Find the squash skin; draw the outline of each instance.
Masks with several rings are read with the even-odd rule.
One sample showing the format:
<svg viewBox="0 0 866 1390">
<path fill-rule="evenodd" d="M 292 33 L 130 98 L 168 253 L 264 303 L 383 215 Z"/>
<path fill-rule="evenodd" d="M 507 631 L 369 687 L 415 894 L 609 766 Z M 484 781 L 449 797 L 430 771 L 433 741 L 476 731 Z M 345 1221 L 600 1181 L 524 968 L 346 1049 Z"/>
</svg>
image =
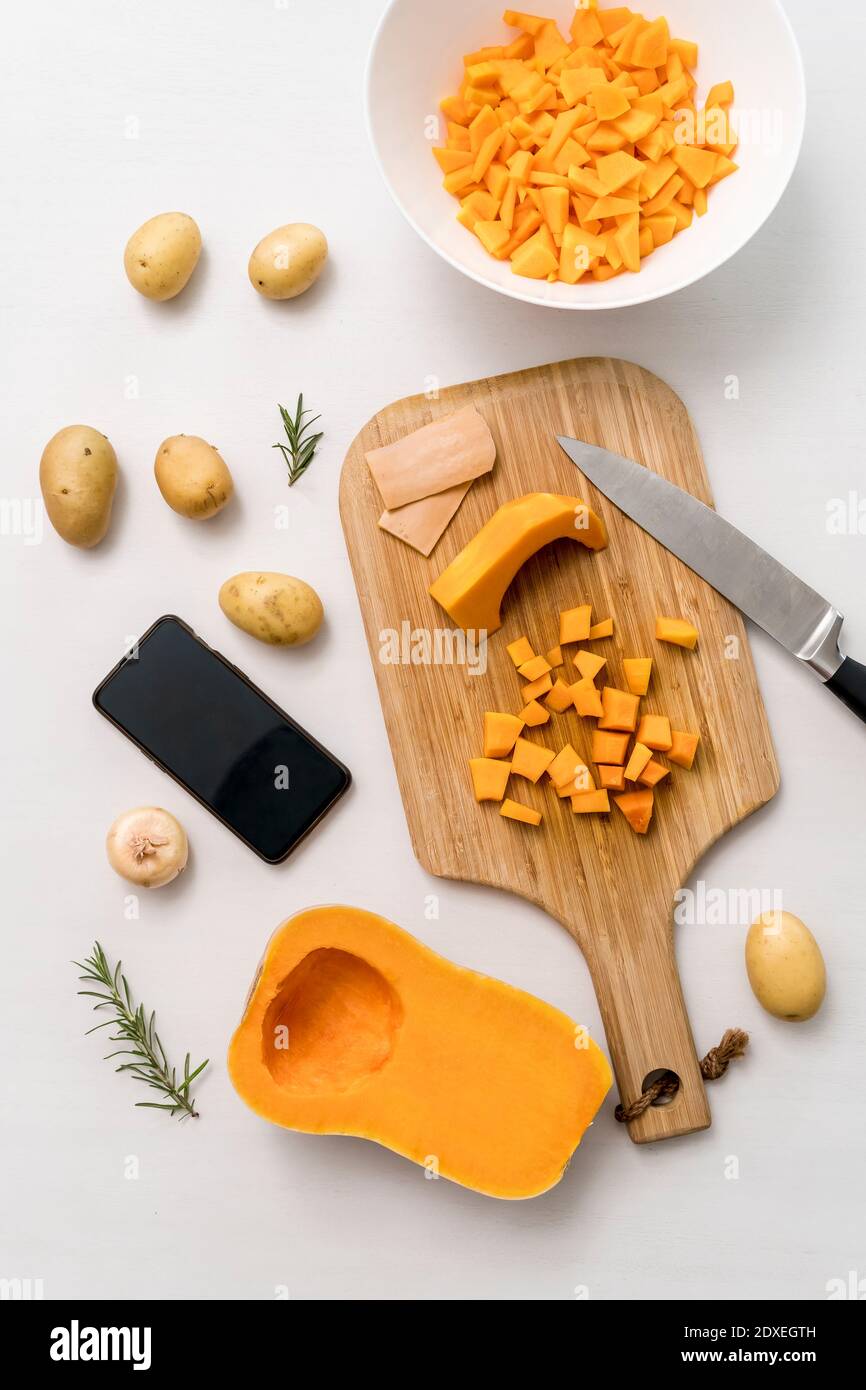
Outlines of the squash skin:
<svg viewBox="0 0 866 1390">
<path fill-rule="evenodd" d="M 328 906 L 306 910 L 285 921 L 271 938 L 228 1052 L 228 1074 L 239 1095 L 258 1115 L 284 1127 L 310 1133 L 350 1135 L 370 1139 L 428 1168 L 434 1160 L 438 1174 L 482 1194 L 505 1199 L 530 1198 L 555 1187 L 613 1080 L 607 1059 L 593 1041 L 576 1047 L 576 1026 L 566 1015 L 533 996 L 445 960 L 388 920 L 352 907 Z M 290 1045 L 278 1056 L 271 1040 L 274 1026 L 287 1026 Z"/>
<path fill-rule="evenodd" d="M 429 592 L 457 626 L 465 630 L 495 632 L 502 626 L 500 608 L 505 593 L 521 567 L 541 548 L 557 539 L 573 539 L 593 550 L 604 549 L 608 543 L 606 530 L 600 518 L 578 498 L 548 493 L 532 493 L 502 505 L 430 587 Z M 575 525 L 578 515 L 587 522 L 582 526 Z"/>
</svg>

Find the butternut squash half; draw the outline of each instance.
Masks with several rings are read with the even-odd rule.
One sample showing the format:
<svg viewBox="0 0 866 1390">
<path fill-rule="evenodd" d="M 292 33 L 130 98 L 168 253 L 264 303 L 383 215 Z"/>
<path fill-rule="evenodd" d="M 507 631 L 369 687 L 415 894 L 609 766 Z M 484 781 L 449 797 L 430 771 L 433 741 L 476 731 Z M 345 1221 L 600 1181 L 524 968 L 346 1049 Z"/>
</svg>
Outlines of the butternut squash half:
<svg viewBox="0 0 866 1390">
<path fill-rule="evenodd" d="M 596 551 L 607 546 L 607 535 L 603 521 L 579 498 L 547 493 L 534 493 L 513 500 L 501 506 L 431 586 L 429 592 L 457 626 L 465 630 L 494 632 L 502 626 L 500 611 L 503 597 L 518 571 L 538 550 L 557 539 L 573 539 Z"/>
<path fill-rule="evenodd" d="M 271 938 L 228 1053 L 229 1075 L 238 1094 L 260 1116 L 287 1128 L 310 1133 L 353 1135 L 376 1142 L 464 1186 L 490 1196 L 513 1199 L 537 1196 L 556 1184 L 611 1086 L 611 1070 L 601 1050 L 561 1012 L 525 992 L 448 962 L 388 920 L 344 905 L 305 910 L 283 923 Z"/>
</svg>

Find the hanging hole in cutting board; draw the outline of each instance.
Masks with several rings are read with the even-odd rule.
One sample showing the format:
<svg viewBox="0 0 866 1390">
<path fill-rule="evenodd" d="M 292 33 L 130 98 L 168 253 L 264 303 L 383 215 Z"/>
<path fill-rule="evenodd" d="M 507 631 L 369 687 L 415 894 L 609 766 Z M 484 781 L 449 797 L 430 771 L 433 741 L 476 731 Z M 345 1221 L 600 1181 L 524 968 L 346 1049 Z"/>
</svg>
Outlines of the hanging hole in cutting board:
<svg viewBox="0 0 866 1390">
<path fill-rule="evenodd" d="M 671 1105 L 681 1092 L 681 1082 L 677 1073 L 668 1068 L 658 1068 L 648 1073 L 642 1083 L 642 1094 L 647 1092 L 657 1081 L 676 1082 L 676 1088 L 666 1089 L 651 1102 L 652 1106 L 658 1107 Z"/>
</svg>

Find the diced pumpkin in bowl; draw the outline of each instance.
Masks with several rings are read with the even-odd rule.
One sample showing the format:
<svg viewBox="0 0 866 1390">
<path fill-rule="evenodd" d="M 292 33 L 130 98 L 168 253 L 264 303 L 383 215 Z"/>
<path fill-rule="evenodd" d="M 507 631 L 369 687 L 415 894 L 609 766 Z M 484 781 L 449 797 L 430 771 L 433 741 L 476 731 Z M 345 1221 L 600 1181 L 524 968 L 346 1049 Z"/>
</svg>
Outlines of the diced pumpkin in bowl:
<svg viewBox="0 0 866 1390">
<path fill-rule="evenodd" d="M 593 681 L 606 664 L 606 659 L 586 650 L 580 649 L 574 657 L 574 663 L 583 678 Z"/>
<path fill-rule="evenodd" d="M 557 680 L 547 695 L 545 701 L 547 708 L 557 713 L 562 713 L 571 707 L 574 701 L 573 687 L 561 679 Z"/>
<path fill-rule="evenodd" d="M 609 732 L 596 728 L 592 736 L 591 758 L 594 763 L 609 765 L 624 765 L 630 739 L 628 733 Z"/>
<path fill-rule="evenodd" d="M 652 759 L 652 751 L 639 740 L 633 748 L 624 771 L 625 780 L 636 782 Z"/>
<path fill-rule="evenodd" d="M 652 789 L 630 792 L 614 796 L 614 801 L 616 805 L 626 818 L 634 831 L 638 834 L 643 835 L 647 833 L 652 818 L 654 803 L 654 797 Z"/>
<path fill-rule="evenodd" d="M 635 695 L 642 696 L 647 694 L 651 677 L 652 667 L 652 658 L 625 658 L 622 663 L 629 691 Z"/>
<path fill-rule="evenodd" d="M 505 794 L 511 770 L 510 763 L 486 758 L 477 758 L 469 760 L 475 798 L 477 802 L 490 801 L 501 802 Z"/>
<path fill-rule="evenodd" d="M 538 826 L 543 818 L 540 811 L 509 799 L 505 799 L 502 804 L 500 811 L 500 815 L 508 819 L 521 823 L 533 826 Z"/>
<path fill-rule="evenodd" d="M 549 722 L 550 718 L 550 712 L 536 700 L 531 700 L 521 711 L 519 717 L 527 727 L 539 727 Z"/>
<path fill-rule="evenodd" d="M 637 739 L 653 751 L 666 751 L 670 749 L 672 741 L 670 722 L 666 716 L 651 714 L 645 714 L 641 718 L 636 735 Z"/>
<path fill-rule="evenodd" d="M 534 783 L 538 782 L 556 756 L 553 751 L 543 746 L 519 737 L 513 751 L 511 770 L 513 775 L 521 776 Z"/>
<path fill-rule="evenodd" d="M 560 612 L 560 646 L 587 640 L 590 636 L 591 624 L 591 605 L 582 605 L 573 609 Z"/>
<path fill-rule="evenodd" d="M 574 706 L 578 714 L 584 717 L 600 718 L 603 713 L 602 699 L 601 694 L 590 679 L 584 677 L 572 686 L 573 700 Z"/>
<path fill-rule="evenodd" d="M 653 788 L 669 775 L 670 769 L 665 767 L 655 759 L 651 759 L 646 766 L 638 779 L 640 784 L 647 787 Z"/>
<path fill-rule="evenodd" d="M 527 638 L 523 636 L 508 644 L 506 649 L 515 667 L 519 669 L 523 665 L 534 658 L 536 654 Z"/>
<path fill-rule="evenodd" d="M 524 726 L 521 718 L 507 713 L 493 712 L 484 713 L 484 758 L 502 758 L 510 754 L 518 737 L 522 732 Z"/>
<path fill-rule="evenodd" d="M 544 656 L 535 656 L 519 667 L 519 675 L 528 682 L 532 682 L 549 673 L 551 669 L 551 666 Z"/>
<path fill-rule="evenodd" d="M 621 792 L 625 791 L 625 769 L 621 766 L 600 765 L 597 769 L 598 780 L 600 787 L 608 791 Z"/>
<path fill-rule="evenodd" d="M 700 739 L 700 735 L 688 732 L 671 730 L 671 745 L 666 754 L 669 761 L 688 770 L 692 767 Z"/>
<path fill-rule="evenodd" d="M 656 620 L 655 635 L 657 640 L 692 650 L 696 647 L 699 637 L 698 631 L 692 624 L 685 620 L 677 618 L 658 616 Z"/>
<path fill-rule="evenodd" d="M 605 814 L 610 812 L 610 807 L 608 791 L 603 789 L 571 795 L 571 808 L 574 813 L 586 813 Z"/>
<path fill-rule="evenodd" d="M 547 673 L 535 681 L 525 686 L 522 692 L 522 697 L 528 704 L 538 700 L 552 690 L 553 682 L 551 675 Z"/>
<path fill-rule="evenodd" d="M 604 687 L 602 693 L 603 714 L 598 727 L 603 730 L 634 732 L 638 718 L 639 697 L 612 687 Z"/>
</svg>

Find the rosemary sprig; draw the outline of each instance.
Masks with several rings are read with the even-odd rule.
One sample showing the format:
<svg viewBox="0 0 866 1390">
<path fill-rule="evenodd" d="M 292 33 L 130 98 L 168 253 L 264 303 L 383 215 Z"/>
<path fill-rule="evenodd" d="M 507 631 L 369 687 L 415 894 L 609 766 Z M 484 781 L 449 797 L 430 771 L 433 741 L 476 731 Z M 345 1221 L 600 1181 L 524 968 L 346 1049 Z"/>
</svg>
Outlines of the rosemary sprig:
<svg viewBox="0 0 866 1390">
<path fill-rule="evenodd" d="M 113 1015 L 88 1031 L 86 1035 L 105 1027 L 113 1027 L 118 1031 L 109 1037 L 109 1041 L 130 1044 L 106 1055 L 106 1060 L 122 1055 L 133 1058 L 117 1066 L 116 1072 L 129 1071 L 133 1077 L 168 1097 L 166 1102 L 136 1102 L 138 1107 L 165 1110 L 173 1116 L 181 1111 L 181 1118 L 198 1116 L 189 1093 L 190 1085 L 208 1064 L 208 1058 L 190 1073 L 190 1054 L 186 1054 L 182 1082 L 178 1081 L 175 1067 L 170 1065 L 154 1025 L 155 1013 L 146 1014 L 142 1003 L 135 1007 L 126 977 L 122 974 L 120 960 L 112 973 L 102 946 L 96 941 L 91 955 L 83 962 L 73 962 L 82 972 L 79 980 L 99 984 L 103 990 L 81 990 L 78 994 L 99 1000 L 93 1007 L 95 1011 L 110 1009 Z"/>
<path fill-rule="evenodd" d="M 304 417 L 310 415 L 311 411 L 303 409 L 303 395 L 299 394 L 294 416 L 282 405 L 278 406 L 289 445 L 280 442 L 271 446 L 281 451 L 288 469 L 288 486 L 293 486 L 308 468 L 312 461 L 319 443 L 323 436 L 321 431 L 311 435 L 309 431 L 312 425 L 321 418 L 319 414 L 306 421 Z"/>
</svg>

